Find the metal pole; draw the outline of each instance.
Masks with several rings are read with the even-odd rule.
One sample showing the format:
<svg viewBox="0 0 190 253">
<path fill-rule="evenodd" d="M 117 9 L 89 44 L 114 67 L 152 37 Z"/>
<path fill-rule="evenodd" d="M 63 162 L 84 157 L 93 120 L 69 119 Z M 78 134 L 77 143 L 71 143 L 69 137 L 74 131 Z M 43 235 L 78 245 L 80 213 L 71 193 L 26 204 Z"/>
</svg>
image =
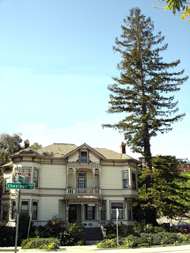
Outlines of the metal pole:
<svg viewBox="0 0 190 253">
<path fill-rule="evenodd" d="M 28 230 L 27 239 L 29 239 L 30 229 L 32 218 L 32 211 L 31 209 L 29 221 Z"/>
<path fill-rule="evenodd" d="M 117 246 L 118 244 L 118 223 L 119 211 L 117 207 L 116 209 L 116 226 L 117 240 Z"/>
<path fill-rule="evenodd" d="M 18 193 L 18 197 L 17 208 L 17 212 L 16 227 L 15 242 L 15 253 L 17 252 L 17 247 L 18 235 L 19 221 L 20 207 L 20 199 L 21 191 L 19 188 Z"/>
</svg>

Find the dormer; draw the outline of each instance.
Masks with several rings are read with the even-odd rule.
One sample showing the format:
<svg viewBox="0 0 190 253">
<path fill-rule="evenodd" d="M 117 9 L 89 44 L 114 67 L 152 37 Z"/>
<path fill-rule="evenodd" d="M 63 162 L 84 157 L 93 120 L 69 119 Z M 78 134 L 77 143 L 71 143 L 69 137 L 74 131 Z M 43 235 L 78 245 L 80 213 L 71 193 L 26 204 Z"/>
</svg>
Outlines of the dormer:
<svg viewBox="0 0 190 253">
<path fill-rule="evenodd" d="M 105 157 L 97 151 L 85 143 L 83 144 L 65 155 L 63 158 L 63 159 L 67 158 L 69 163 L 79 163 L 83 164 L 92 163 L 100 163 L 100 161 L 105 159 Z"/>
</svg>

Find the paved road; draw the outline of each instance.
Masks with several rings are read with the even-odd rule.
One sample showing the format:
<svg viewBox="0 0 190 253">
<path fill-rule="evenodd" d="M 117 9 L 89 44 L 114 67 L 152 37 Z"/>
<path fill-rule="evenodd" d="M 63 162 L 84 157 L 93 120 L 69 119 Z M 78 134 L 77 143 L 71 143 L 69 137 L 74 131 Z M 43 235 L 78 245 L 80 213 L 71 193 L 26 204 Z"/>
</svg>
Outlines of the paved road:
<svg viewBox="0 0 190 253">
<path fill-rule="evenodd" d="M 127 249 L 128 248 L 122 249 L 98 249 L 97 250 L 96 245 L 91 245 L 87 246 L 73 246 L 61 247 L 61 249 L 57 251 L 52 251 L 40 250 L 42 251 L 36 250 L 21 250 L 19 246 L 18 249 L 18 253 L 21 252 L 21 253 L 28 252 L 28 253 L 35 252 L 33 253 L 55 252 L 62 253 L 60 252 L 67 253 L 170 253 L 168 252 L 175 253 L 190 253 L 190 245 L 180 246 L 173 246 L 157 247 L 147 248 Z M 12 247 L 10 248 L 0 248 L 0 253 L 4 252 L 5 253 L 10 252 L 14 252 L 14 248 Z"/>
</svg>

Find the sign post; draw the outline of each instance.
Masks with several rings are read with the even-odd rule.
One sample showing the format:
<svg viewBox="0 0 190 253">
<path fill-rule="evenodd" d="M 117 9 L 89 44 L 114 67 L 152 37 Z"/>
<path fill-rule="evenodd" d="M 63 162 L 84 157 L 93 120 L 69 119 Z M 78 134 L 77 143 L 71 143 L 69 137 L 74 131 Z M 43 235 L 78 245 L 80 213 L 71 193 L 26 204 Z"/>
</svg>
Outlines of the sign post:
<svg viewBox="0 0 190 253">
<path fill-rule="evenodd" d="M 17 253 L 17 249 L 18 233 L 19 223 L 20 205 L 21 193 L 21 189 L 27 190 L 31 190 L 35 189 L 35 184 L 33 183 L 25 183 L 25 177 L 31 177 L 31 173 L 15 173 L 15 176 L 18 176 L 18 182 L 20 183 L 7 183 L 6 188 L 9 189 L 18 189 L 17 212 L 16 228 L 15 239 L 15 253 Z"/>
<path fill-rule="evenodd" d="M 17 212 L 16 227 L 15 242 L 15 253 L 17 253 L 17 247 L 18 235 L 19 221 L 20 207 L 20 199 L 21 191 L 19 188 L 18 193 L 18 197 L 17 202 L 18 200 L 17 205 Z"/>
<path fill-rule="evenodd" d="M 119 211 L 117 207 L 116 209 L 116 226 L 117 240 L 117 246 L 118 244 L 118 225 Z"/>
</svg>

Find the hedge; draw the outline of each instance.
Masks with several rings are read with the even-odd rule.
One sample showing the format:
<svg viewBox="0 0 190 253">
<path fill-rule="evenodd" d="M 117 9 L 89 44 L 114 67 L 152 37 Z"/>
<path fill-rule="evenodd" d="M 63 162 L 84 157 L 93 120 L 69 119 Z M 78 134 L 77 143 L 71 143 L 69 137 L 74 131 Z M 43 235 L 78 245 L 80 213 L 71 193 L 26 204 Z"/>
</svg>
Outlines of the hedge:
<svg viewBox="0 0 190 253">
<path fill-rule="evenodd" d="M 59 240 L 55 238 L 28 238 L 30 239 L 23 240 L 21 245 L 22 249 L 59 249 Z"/>
</svg>

